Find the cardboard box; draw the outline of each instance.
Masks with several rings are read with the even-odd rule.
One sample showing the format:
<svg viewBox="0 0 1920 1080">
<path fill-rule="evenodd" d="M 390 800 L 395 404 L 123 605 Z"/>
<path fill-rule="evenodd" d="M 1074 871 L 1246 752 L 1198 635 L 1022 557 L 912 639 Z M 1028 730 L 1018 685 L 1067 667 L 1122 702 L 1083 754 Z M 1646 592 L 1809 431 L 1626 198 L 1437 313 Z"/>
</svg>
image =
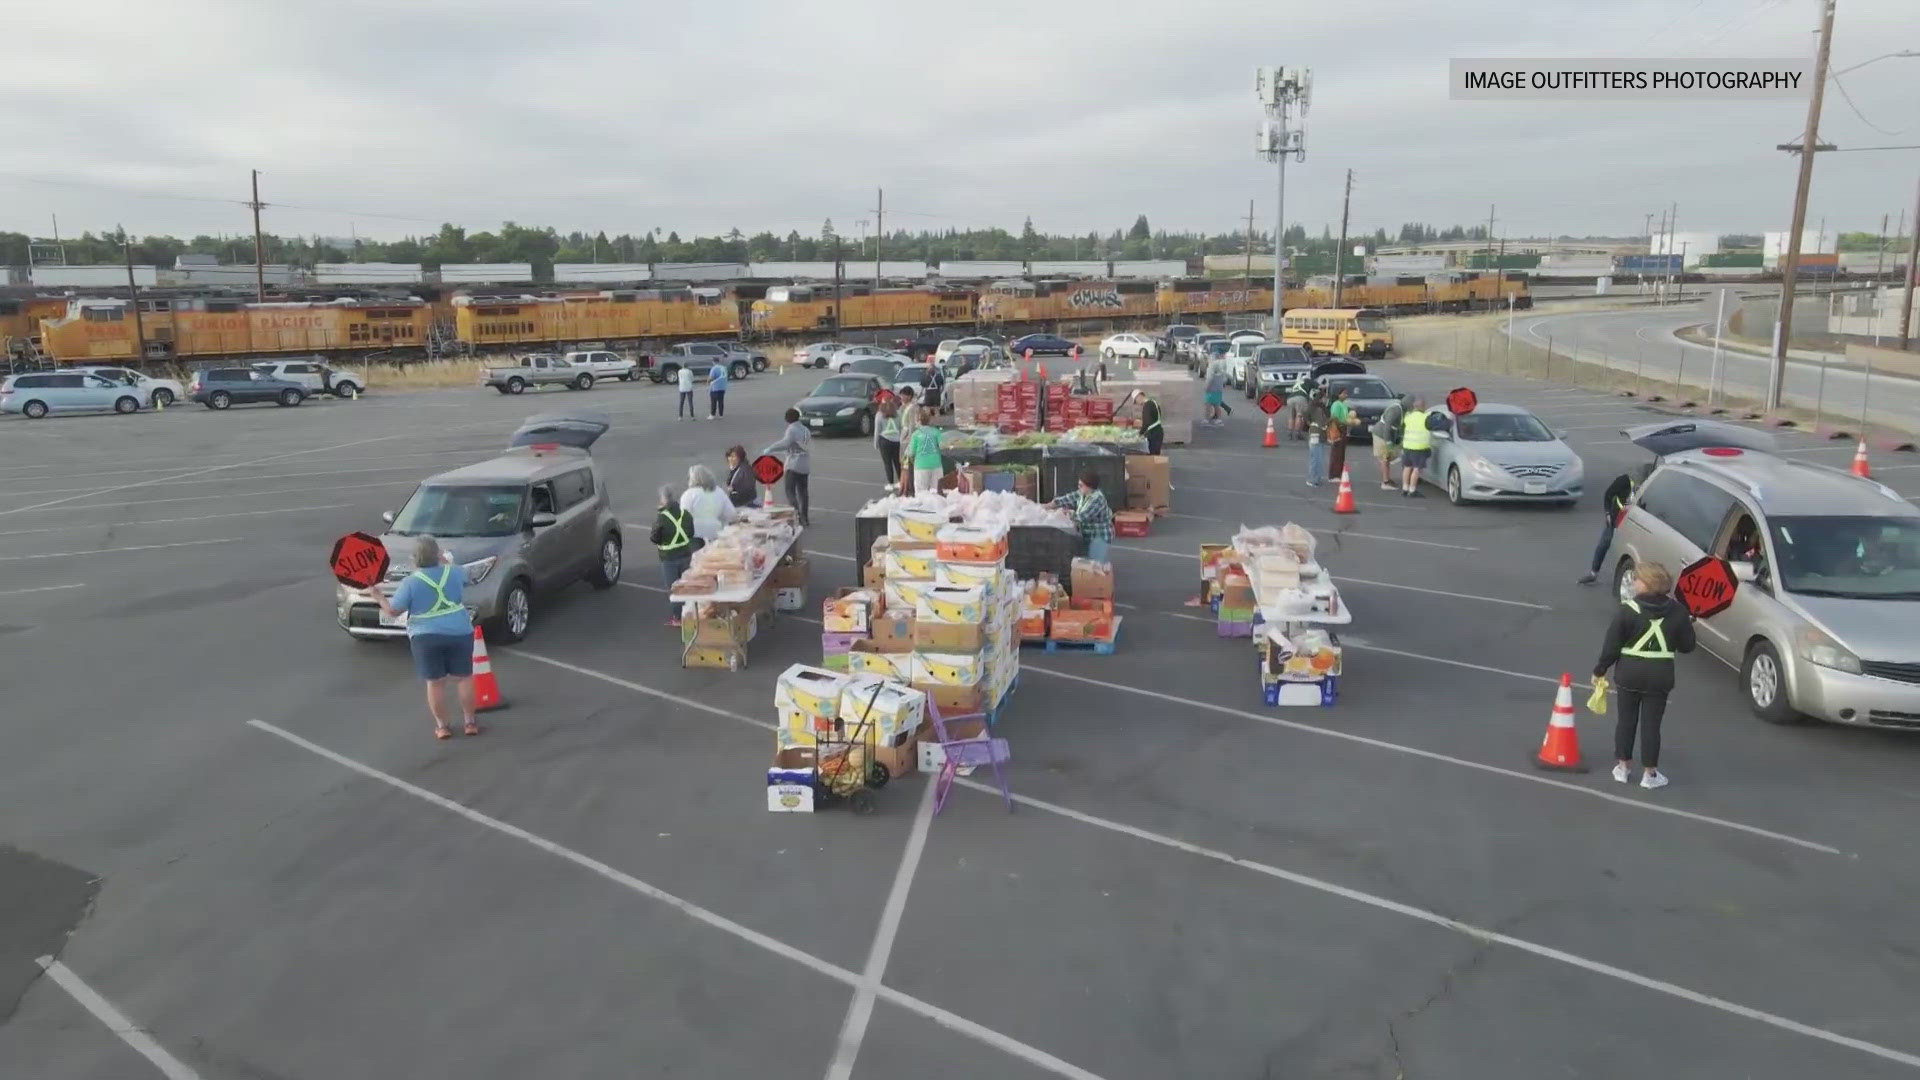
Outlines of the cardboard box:
<svg viewBox="0 0 1920 1080">
<path fill-rule="evenodd" d="M 823 601 L 822 616 L 823 631 L 830 633 L 865 634 L 869 631 L 872 611 L 879 604 L 879 593 L 866 589 L 841 588 L 830 598 Z"/>
<path fill-rule="evenodd" d="M 788 555 L 770 573 L 769 582 L 775 590 L 796 588 L 804 590 L 810 580 L 810 561 L 803 555 Z"/>
<path fill-rule="evenodd" d="M 911 687 L 926 694 L 931 705 L 938 708 L 943 717 L 975 714 L 985 712 L 986 700 L 983 687 L 978 684 L 959 686 L 916 682 Z M 953 729 L 949 723 L 949 732 Z"/>
<path fill-rule="evenodd" d="M 904 735 L 909 735 L 920 726 L 926 715 L 926 695 L 903 682 L 871 675 L 855 675 L 840 699 L 839 730 L 848 739 L 865 724 L 868 744 L 875 748 L 894 744 Z"/>
<path fill-rule="evenodd" d="M 838 715 L 840 695 L 848 681 L 847 676 L 816 667 L 797 664 L 791 666 L 776 679 L 775 707 L 790 708 L 809 715 L 831 718 Z"/>
<path fill-rule="evenodd" d="M 967 686 L 977 684 L 984 673 L 984 659 L 981 653 L 940 653 L 915 651 L 914 684 Z"/>
<path fill-rule="evenodd" d="M 1125 458 L 1129 507 L 1152 511 L 1170 508 L 1171 481 L 1170 476 L 1170 459 L 1164 455 L 1131 454 Z"/>
<path fill-rule="evenodd" d="M 1074 611 L 1089 612 L 1096 612 L 1110 617 L 1114 611 L 1114 605 L 1112 599 L 1098 599 L 1076 596 L 1069 599 L 1063 607 Z"/>
<path fill-rule="evenodd" d="M 1018 626 L 1019 637 L 1031 639 L 1041 639 L 1047 637 L 1049 632 L 1049 610 L 1044 608 L 1028 608 L 1023 610 Z"/>
<path fill-rule="evenodd" d="M 888 769 L 890 780 L 918 772 L 919 748 L 922 742 L 932 738 L 932 728 L 930 722 L 923 721 L 917 729 L 902 734 L 890 745 L 881 746 L 872 751 L 872 760 Z"/>
<path fill-rule="evenodd" d="M 911 649 L 914 638 L 915 616 L 912 608 L 897 609 L 887 608 L 875 614 L 867 637 L 874 642 L 883 646 L 896 646 L 902 650 Z"/>
<path fill-rule="evenodd" d="M 884 572 L 889 579 L 932 580 L 935 576 L 934 567 L 937 547 L 934 543 L 917 541 L 895 541 L 886 552 L 882 564 Z"/>
<path fill-rule="evenodd" d="M 931 579 L 922 580 L 899 579 L 888 577 L 882 590 L 884 606 L 887 610 L 917 611 L 921 597 L 930 589 L 934 587 Z"/>
<path fill-rule="evenodd" d="M 888 535 L 896 539 L 914 540 L 931 542 L 936 540 L 939 530 L 949 523 L 945 511 L 927 510 L 910 507 L 895 507 L 888 515 Z"/>
<path fill-rule="evenodd" d="M 1110 614 L 1091 610 L 1066 609 L 1053 612 L 1050 635 L 1054 640 L 1104 640 L 1112 636 L 1112 618 Z"/>
<path fill-rule="evenodd" d="M 803 609 L 806 604 L 807 591 L 804 587 L 783 587 L 775 591 L 774 600 L 774 609 L 781 611 L 798 611 Z"/>
<path fill-rule="evenodd" d="M 1004 561 L 1008 551 L 1008 532 L 1004 526 L 992 528 L 965 524 L 944 526 L 937 532 L 937 551 L 939 559 L 946 562 L 966 562 L 998 564 Z"/>
<path fill-rule="evenodd" d="M 1076 598 L 1101 599 L 1112 599 L 1114 592 L 1113 570 L 1110 563 L 1098 563 L 1082 558 L 1075 558 L 1072 563 L 1070 592 Z"/>
<path fill-rule="evenodd" d="M 819 739 L 825 738 L 831 740 L 836 738 L 838 717 L 815 715 L 796 708 L 789 702 L 783 702 L 776 705 L 776 747 L 781 748 L 813 748 Z"/>
<path fill-rule="evenodd" d="M 978 653 L 986 647 L 987 635 L 985 627 L 979 624 L 937 622 L 928 620 L 917 620 L 914 626 L 914 646 L 916 650 L 938 653 Z"/>
<path fill-rule="evenodd" d="M 1149 510 L 1126 510 L 1113 513 L 1113 528 L 1116 537 L 1138 538 L 1150 536 L 1153 513 Z"/>
<path fill-rule="evenodd" d="M 915 606 L 916 623 L 940 622 L 978 625 L 985 617 L 985 592 L 981 586 L 965 587 L 942 586 L 929 584 L 919 597 Z"/>
<path fill-rule="evenodd" d="M 815 805 L 814 781 L 817 776 L 816 754 L 812 749 L 790 748 L 777 751 L 767 773 L 767 792 L 768 810 L 772 812 L 813 812 Z"/>
<path fill-rule="evenodd" d="M 877 593 L 883 589 L 885 581 L 884 567 L 876 565 L 869 564 L 862 567 L 862 586 Z"/>
<path fill-rule="evenodd" d="M 843 656 L 848 653 L 854 643 L 861 639 L 862 635 L 854 633 L 824 632 L 821 637 L 822 656 Z"/>
<path fill-rule="evenodd" d="M 934 564 L 934 579 L 936 584 L 952 587 L 980 587 L 992 594 L 998 592 L 1005 569 L 1003 561 L 976 562 L 961 562 L 939 561 Z"/>
<path fill-rule="evenodd" d="M 984 719 L 963 719 L 943 722 L 948 741 L 961 742 L 990 739 L 991 735 Z M 938 771 L 945 762 L 945 749 L 930 730 L 928 734 L 919 744 L 918 764 L 921 771 L 932 773 Z"/>
<path fill-rule="evenodd" d="M 903 644 L 877 642 L 870 639 L 855 641 L 846 656 L 849 674 L 877 676 L 908 682 L 912 681 L 917 671 L 911 646 Z"/>
</svg>

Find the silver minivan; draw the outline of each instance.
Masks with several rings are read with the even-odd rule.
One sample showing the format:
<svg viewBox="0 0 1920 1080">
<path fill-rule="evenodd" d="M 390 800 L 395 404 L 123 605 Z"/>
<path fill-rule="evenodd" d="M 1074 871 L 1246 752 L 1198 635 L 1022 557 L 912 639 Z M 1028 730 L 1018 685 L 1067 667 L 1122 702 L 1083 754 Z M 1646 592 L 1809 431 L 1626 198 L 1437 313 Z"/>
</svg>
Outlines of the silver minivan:
<svg viewBox="0 0 1920 1080">
<path fill-rule="evenodd" d="M 1786 725 L 1808 717 L 1844 723 L 1920 730 L 1920 509 L 1883 485 L 1842 471 L 1738 447 L 1709 447 L 1667 455 L 1634 496 L 1614 536 L 1615 588 L 1623 600 L 1630 597 L 1635 563 L 1657 561 L 1675 573 L 1708 554 L 1728 560 L 1739 583 L 1731 607 L 1696 623 L 1698 644 L 1738 671 L 1751 710 L 1763 720 Z"/>
<path fill-rule="evenodd" d="M 141 407 L 141 390 L 91 373 L 68 371 L 19 374 L 7 377 L 0 385 L 0 413 L 17 413 L 31 419 L 38 419 L 55 412 L 96 412 L 111 411 L 124 414 L 137 412 Z"/>
</svg>

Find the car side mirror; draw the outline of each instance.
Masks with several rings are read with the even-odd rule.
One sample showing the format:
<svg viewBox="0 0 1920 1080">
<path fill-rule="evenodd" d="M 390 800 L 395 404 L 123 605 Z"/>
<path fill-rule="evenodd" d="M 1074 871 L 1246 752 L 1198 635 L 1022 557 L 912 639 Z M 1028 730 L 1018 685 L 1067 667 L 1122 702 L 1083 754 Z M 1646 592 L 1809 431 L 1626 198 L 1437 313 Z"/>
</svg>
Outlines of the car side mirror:
<svg viewBox="0 0 1920 1080">
<path fill-rule="evenodd" d="M 553 526 L 557 521 L 557 516 L 550 512 L 535 512 L 529 522 L 532 528 L 537 529 Z"/>
<path fill-rule="evenodd" d="M 1433 438 L 1440 439 L 1452 439 L 1452 433 L 1444 430 L 1434 430 L 1429 433 Z"/>
<path fill-rule="evenodd" d="M 393 524 L 396 518 L 395 512 L 391 511 L 383 511 L 380 515 L 382 521 L 389 525 Z"/>
<path fill-rule="evenodd" d="M 1757 569 L 1752 561 L 1739 560 L 1730 562 L 1729 565 L 1737 581 L 1741 583 L 1752 583 L 1756 581 L 1758 576 Z"/>
</svg>

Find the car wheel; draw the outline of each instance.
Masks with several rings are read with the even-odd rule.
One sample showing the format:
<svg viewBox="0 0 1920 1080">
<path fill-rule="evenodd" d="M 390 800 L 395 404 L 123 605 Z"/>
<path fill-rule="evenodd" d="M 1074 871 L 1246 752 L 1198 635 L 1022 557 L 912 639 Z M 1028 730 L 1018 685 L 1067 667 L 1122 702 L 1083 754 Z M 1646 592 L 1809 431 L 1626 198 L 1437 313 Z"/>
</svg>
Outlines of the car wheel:
<svg viewBox="0 0 1920 1080">
<path fill-rule="evenodd" d="M 1110 347 L 1103 350 L 1103 357 L 1109 360 L 1113 360 L 1117 358 L 1116 350 Z"/>
<path fill-rule="evenodd" d="M 224 410 L 230 407 L 232 403 L 232 398 L 230 393 L 223 391 L 218 391 L 209 396 L 207 403 L 211 408 L 218 410 Z"/>
<path fill-rule="evenodd" d="M 114 404 L 114 412 L 121 414 L 128 414 L 136 412 L 139 407 L 138 399 L 130 396 L 124 396 L 117 399 Z"/>
<path fill-rule="evenodd" d="M 663 369 L 655 369 L 649 372 L 649 376 L 652 382 L 656 384 L 664 383 L 666 377 Z"/>
<path fill-rule="evenodd" d="M 155 390 L 151 399 L 151 404 L 156 408 L 165 408 L 175 403 L 175 394 L 169 389 L 161 388 Z"/>
<path fill-rule="evenodd" d="M 748 377 L 750 371 L 748 362 L 743 361 L 735 361 L 729 367 L 730 378 L 738 380 L 743 380 Z"/>
<path fill-rule="evenodd" d="M 277 404 L 283 407 L 291 407 L 298 406 L 305 396 L 297 390 L 288 389 L 281 392 L 277 399 Z"/>
<path fill-rule="evenodd" d="M 755 373 L 763 373 L 769 368 L 769 362 L 767 358 L 763 356 L 754 356 L 752 360 L 752 368 Z"/>
<path fill-rule="evenodd" d="M 859 434 L 863 436 L 869 436 L 873 435 L 874 423 L 873 413 L 864 410 L 860 415 L 859 420 Z"/>
<path fill-rule="evenodd" d="M 1799 723 L 1803 718 L 1790 704 L 1784 668 L 1778 653 L 1771 643 L 1763 640 L 1750 647 L 1742 667 L 1742 681 L 1750 708 L 1757 717 L 1770 724 L 1791 725 Z"/>
<path fill-rule="evenodd" d="M 1461 476 L 1457 465 L 1449 468 L 1446 484 L 1446 492 L 1450 503 L 1457 506 L 1462 505 L 1466 502 L 1463 490 Z"/>
<path fill-rule="evenodd" d="M 593 387 L 595 380 L 592 375 L 583 373 L 575 380 L 574 385 L 576 389 L 583 391 L 589 390 Z"/>
<path fill-rule="evenodd" d="M 331 390 L 331 395 L 337 398 L 344 399 L 354 396 L 358 390 L 353 383 L 344 381 L 334 385 Z"/>
<path fill-rule="evenodd" d="M 503 385 L 494 387 L 498 393 L 504 396 L 510 392 L 506 386 Z"/>
<path fill-rule="evenodd" d="M 631 382 L 636 378 L 635 373 L 631 371 L 623 372 L 618 376 L 619 381 L 626 382 Z"/>
<path fill-rule="evenodd" d="M 502 599 L 501 613 L 493 620 L 487 630 L 487 638 L 498 640 L 504 644 L 512 644 L 523 640 L 529 631 L 531 622 L 531 586 L 525 579 L 516 579 L 511 583 Z"/>
<path fill-rule="evenodd" d="M 1347 354 L 1350 358 L 1358 359 L 1362 351 L 1358 345 L 1350 345 Z"/>
<path fill-rule="evenodd" d="M 516 376 L 508 378 L 505 389 L 508 393 L 517 395 L 523 393 L 527 385 L 524 380 Z"/>
<path fill-rule="evenodd" d="M 1635 567 L 1631 557 L 1622 557 L 1617 565 L 1613 582 L 1616 599 L 1622 603 L 1633 600 L 1635 595 L 1634 575 Z"/>
<path fill-rule="evenodd" d="M 622 562 L 622 551 L 620 537 L 609 533 L 601 543 L 598 564 L 588 577 L 589 582 L 595 589 L 609 589 L 618 583 Z"/>
<path fill-rule="evenodd" d="M 48 407 L 44 402 L 36 400 L 27 402 L 23 405 L 22 412 L 27 418 L 34 419 L 44 418 L 48 412 Z"/>
</svg>

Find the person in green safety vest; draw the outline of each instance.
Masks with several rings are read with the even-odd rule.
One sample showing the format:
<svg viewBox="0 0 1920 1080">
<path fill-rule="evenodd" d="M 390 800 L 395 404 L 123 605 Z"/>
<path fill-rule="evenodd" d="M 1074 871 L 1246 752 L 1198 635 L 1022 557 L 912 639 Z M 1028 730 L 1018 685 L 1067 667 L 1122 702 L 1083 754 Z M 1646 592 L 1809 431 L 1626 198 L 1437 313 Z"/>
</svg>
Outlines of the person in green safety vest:
<svg viewBox="0 0 1920 1080">
<path fill-rule="evenodd" d="M 671 485 L 662 485 L 659 490 L 659 504 L 656 520 L 650 535 L 651 541 L 657 548 L 661 564 L 663 584 L 670 593 L 674 584 L 689 568 L 692 556 L 699 544 L 695 534 L 692 512 L 680 508 L 680 493 Z M 679 607 L 670 600 L 668 626 L 680 626 Z"/>
<path fill-rule="evenodd" d="M 1648 562 L 1635 566 L 1633 582 L 1636 596 L 1624 601 L 1607 629 L 1593 674 L 1599 679 L 1612 669 L 1617 695 L 1614 780 L 1629 783 L 1637 732 L 1639 739 L 1643 789 L 1666 787 L 1669 778 L 1659 769 L 1662 718 L 1675 681 L 1675 655 L 1693 651 L 1697 640 L 1691 614 L 1672 595 L 1675 580 L 1663 564 Z"/>
<path fill-rule="evenodd" d="M 1421 497 L 1419 486 L 1422 470 L 1429 464 L 1432 442 L 1432 433 L 1428 424 L 1428 412 L 1425 399 L 1417 396 L 1403 414 L 1401 443 L 1402 453 L 1402 495 L 1406 497 Z"/>
<path fill-rule="evenodd" d="M 467 573 L 445 554 L 434 537 L 424 535 L 414 538 L 414 569 L 387 598 L 377 588 L 371 591 L 382 612 L 391 619 L 406 614 L 409 643 L 417 674 L 425 681 L 427 701 L 437 739 L 451 738 L 450 719 L 457 705 L 444 699 L 451 688 L 468 736 L 481 734 L 475 718 L 475 696 L 472 678 L 475 629 L 469 612 L 462 602 Z"/>
<path fill-rule="evenodd" d="M 1141 428 L 1147 443 L 1148 453 L 1152 455 L 1160 455 L 1162 451 L 1164 432 L 1162 413 L 1159 403 L 1150 393 L 1143 396 L 1140 411 Z"/>
</svg>

